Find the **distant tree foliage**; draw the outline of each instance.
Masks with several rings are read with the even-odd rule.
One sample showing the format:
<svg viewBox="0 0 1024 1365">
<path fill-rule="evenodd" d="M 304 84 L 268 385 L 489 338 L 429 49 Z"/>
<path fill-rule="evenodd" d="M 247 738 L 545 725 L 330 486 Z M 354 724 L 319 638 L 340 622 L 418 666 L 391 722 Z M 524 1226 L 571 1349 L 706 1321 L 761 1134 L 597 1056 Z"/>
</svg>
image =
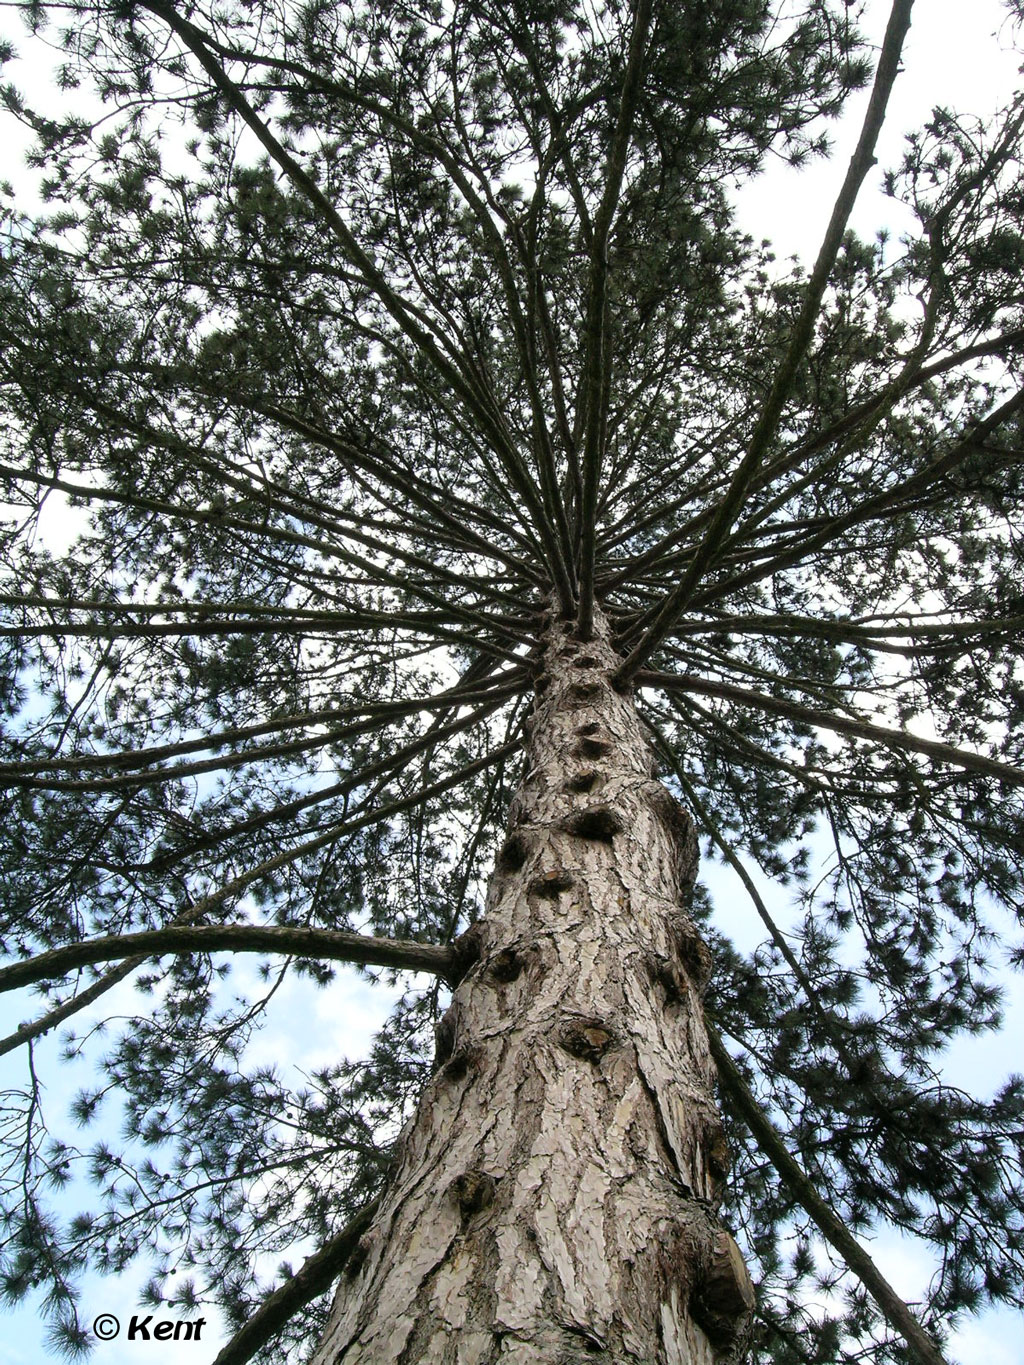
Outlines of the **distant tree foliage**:
<svg viewBox="0 0 1024 1365">
<path fill-rule="evenodd" d="M 240 1327 L 284 1276 L 380 1192 L 393 1141 L 428 1072 L 444 979 L 406 993 L 367 1057 L 308 1074 L 252 1060 L 252 1043 L 288 973 L 328 990 L 339 959 L 393 971 L 439 961 L 476 917 L 517 780 L 542 615 L 550 605 L 589 631 L 596 602 L 608 616 L 668 785 L 694 813 L 705 850 L 746 873 L 766 938 L 752 954 L 731 943 L 704 891 L 694 906 L 716 959 L 705 1010 L 745 1086 L 822 1198 L 854 1235 L 885 1225 L 924 1240 L 938 1264 L 919 1317 L 940 1341 L 961 1313 L 1024 1296 L 1024 1080 L 977 1098 L 943 1082 L 941 1050 L 954 1037 L 999 1027 L 998 973 L 1024 956 L 1004 926 L 1023 912 L 1024 520 L 1024 98 L 991 125 L 939 108 L 884 181 L 919 225 L 903 242 L 858 240 L 845 226 L 872 153 L 910 4 L 897 0 L 882 54 L 866 46 L 849 0 L 362 0 L 30 2 L 6 52 L 49 42 L 64 102 L 5 87 L 6 111 L 33 130 L 48 209 L 31 217 L 5 187 L 0 261 L 1 938 L 27 1022 L 2 1045 L 25 1059 L 2 1103 L 2 1297 L 42 1294 L 59 1351 L 88 1349 L 78 1277 L 152 1260 L 151 1303 L 218 1303 Z M 907 1361 L 908 1349 L 815 1226 L 727 1083 L 721 1093 L 735 1159 L 725 1208 L 758 1286 L 755 1362 Z M 785 264 L 735 226 L 733 191 L 778 155 L 796 164 L 828 152 L 828 121 L 872 78 L 877 96 L 816 268 Z M 56 1028 L 83 1087 L 68 1121 L 46 1102 L 33 1051 Z M 226 946 L 122 936 L 218 926 L 259 956 L 261 990 L 236 988 Z M 298 1310 L 260 1358 L 303 1358 L 326 1308 L 322 1294 Z M 776 926 L 746 869 L 789 884 L 801 914 L 795 932 Z M 345 946 L 336 930 L 396 941 L 391 959 Z M 261 929 L 307 930 L 276 947 Z"/>
</svg>

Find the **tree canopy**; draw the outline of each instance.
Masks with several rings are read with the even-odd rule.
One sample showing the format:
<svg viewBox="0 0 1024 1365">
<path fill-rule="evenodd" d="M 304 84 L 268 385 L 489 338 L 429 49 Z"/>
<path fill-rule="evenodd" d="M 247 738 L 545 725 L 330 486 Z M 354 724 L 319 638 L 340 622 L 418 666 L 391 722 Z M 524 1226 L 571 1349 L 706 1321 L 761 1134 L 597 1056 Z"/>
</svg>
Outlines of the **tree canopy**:
<svg viewBox="0 0 1024 1365">
<path fill-rule="evenodd" d="M 918 224 L 901 242 L 859 240 L 847 228 L 899 65 L 911 3 L 896 0 L 881 49 L 869 49 L 848 0 L 453 0 L 33 2 L 20 6 L 35 41 L 50 42 L 69 115 L 7 86 L 6 110 L 31 128 L 48 206 L 28 216 L 5 189 L 0 269 L 2 759 L 0 939 L 11 963 L 0 983 L 38 991 L 3 1048 L 23 1050 L 22 1082 L 4 1095 L 2 1295 L 14 1300 L 43 1288 L 61 1350 L 87 1344 L 74 1288 L 81 1273 L 153 1257 L 152 1302 L 215 1300 L 241 1325 L 276 1282 L 271 1266 L 324 1245 L 380 1190 L 394 1138 L 431 1066 L 433 1021 L 485 883 L 517 783 L 544 611 L 575 618 L 585 639 L 601 604 L 670 787 L 693 812 L 705 846 L 744 877 L 766 934 L 753 953 L 735 946 L 699 885 L 694 904 L 716 961 L 704 1006 L 719 1043 L 733 1164 L 726 1207 L 759 1288 L 756 1361 L 908 1360 L 905 1346 L 820 1232 L 770 1135 L 854 1234 L 885 1224 L 924 1240 L 938 1260 L 921 1319 L 941 1338 L 958 1314 L 1024 1294 L 1021 1173 L 1024 1081 L 975 1097 L 942 1081 L 941 1051 L 954 1037 L 999 1026 L 999 971 L 1024 959 L 1000 915 L 1022 916 L 1022 519 L 1024 98 L 989 123 L 938 108 L 885 180 Z M 414 980 L 367 1057 L 306 1076 L 254 1059 L 254 1040 L 287 973 L 328 990 L 337 961 L 434 974 Z M 796 163 L 828 153 L 828 123 L 865 84 L 873 86 L 864 128 L 813 268 L 784 265 L 736 225 L 735 191 L 778 155 Z M 60 1027 L 68 1059 L 102 1057 L 65 1124 L 43 1107 L 32 1047 Z M 784 932 L 759 896 L 754 869 L 791 887 L 798 914 Z M 312 1297 L 265 1358 L 308 1345 L 324 1305 Z M 263 988 L 235 990 L 226 952 L 258 953 Z M 120 1016 L 101 1029 L 102 998 L 129 978 Z"/>
</svg>

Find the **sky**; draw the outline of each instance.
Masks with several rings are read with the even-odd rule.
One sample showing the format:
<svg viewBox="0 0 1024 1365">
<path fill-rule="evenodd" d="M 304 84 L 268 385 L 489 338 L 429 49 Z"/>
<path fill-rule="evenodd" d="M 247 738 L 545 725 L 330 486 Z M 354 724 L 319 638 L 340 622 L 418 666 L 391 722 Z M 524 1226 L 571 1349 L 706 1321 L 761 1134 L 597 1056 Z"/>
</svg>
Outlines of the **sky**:
<svg viewBox="0 0 1024 1365">
<path fill-rule="evenodd" d="M 904 133 L 925 123 L 934 105 L 982 115 L 992 114 L 1018 88 L 1021 57 L 1014 51 L 1004 6 L 996 0 L 918 0 L 874 170 L 870 173 L 851 223 L 866 238 L 884 226 L 895 244 L 911 222 L 880 191 L 883 169 L 898 164 Z M 796 171 L 777 160 L 735 198 L 741 223 L 755 239 L 770 238 L 780 259 L 795 254 L 812 263 L 857 136 L 867 92 L 852 99 L 842 120 L 832 129 L 836 155 Z M 294 979 L 277 997 L 274 1028 L 259 1041 L 261 1059 L 295 1063 L 306 1070 L 320 1062 L 362 1055 L 388 1012 L 392 993 L 372 986 L 354 972 L 342 969 L 330 991 L 316 991 Z M 1007 982 L 1007 1028 L 1001 1039 L 965 1039 L 946 1059 L 949 1082 L 989 1093 L 1010 1069 L 1021 1066 L 1011 1040 L 1024 1037 L 1024 988 L 1019 977 Z M 1020 1317 L 1003 1309 L 966 1322 L 954 1336 L 950 1356 L 961 1365 L 1021 1365 L 1023 1331 Z M 210 1361 L 224 1338 L 215 1312 L 208 1312 L 201 1345 L 195 1342 L 129 1343 L 123 1338 L 96 1346 L 94 1365 L 193 1365 Z M 703 870 L 721 925 L 743 946 L 751 947 L 763 937 L 759 921 L 735 875 L 720 865 L 706 863 Z M 911 1301 L 921 1292 L 932 1270 L 927 1255 L 894 1234 L 872 1240 L 870 1251 L 899 1292 Z M 44 1331 L 31 1305 L 0 1319 L 0 1365 L 35 1365 L 43 1359 Z M 82 1318 L 113 1312 L 125 1322 L 139 1310 L 136 1293 L 149 1274 L 141 1269 L 114 1280 L 88 1279 L 82 1298 Z M 74 1069 L 55 1066 L 56 1041 L 50 1039 L 39 1048 L 38 1071 L 47 1077 L 46 1104 L 59 1110 L 87 1079 Z M 36 1010 L 24 997 L 0 997 L 0 1029 L 4 1033 Z M 47 56 L 19 64 L 10 75 L 26 90 L 45 78 L 50 62 Z M 770 908 L 784 924 L 791 915 L 787 894 L 751 870 Z M 27 184 L 19 170 L 19 135 L 5 127 L 3 177 Z M 890 5 L 871 0 L 864 27 L 879 44 Z M 0 1084 L 20 1083 L 25 1062 L 16 1056 L 0 1059 Z M 9 14 L 0 19 L 0 27 L 24 50 L 26 43 Z M 237 968 L 237 981 L 250 980 L 255 958 Z M 128 984 L 121 987 L 126 1010 L 133 1002 Z"/>
<path fill-rule="evenodd" d="M 879 227 L 889 228 L 894 239 L 914 225 L 910 213 L 881 193 L 883 172 L 898 165 L 907 132 L 923 127 L 936 105 L 961 113 L 990 116 L 1007 103 L 1019 87 L 1022 55 L 1014 50 L 1014 35 L 1002 0 L 916 0 L 900 72 L 893 90 L 876 152 L 877 165 L 868 175 L 849 224 L 869 241 Z M 795 254 L 812 264 L 858 136 L 870 91 L 866 89 L 850 98 L 842 117 L 831 129 L 835 155 L 795 170 L 777 160 L 735 197 L 741 222 L 754 239 L 769 238 L 780 257 Z M 890 4 L 869 0 L 863 28 L 878 46 L 883 35 Z"/>
</svg>

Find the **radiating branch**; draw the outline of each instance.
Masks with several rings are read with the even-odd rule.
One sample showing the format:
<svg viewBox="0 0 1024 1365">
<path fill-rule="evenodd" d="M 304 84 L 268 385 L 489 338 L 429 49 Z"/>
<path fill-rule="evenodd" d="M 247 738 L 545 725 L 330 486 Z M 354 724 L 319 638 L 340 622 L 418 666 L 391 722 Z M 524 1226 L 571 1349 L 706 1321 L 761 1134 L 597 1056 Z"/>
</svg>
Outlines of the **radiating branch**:
<svg viewBox="0 0 1024 1365">
<path fill-rule="evenodd" d="M 885 650 L 888 642 L 896 639 L 913 640 L 935 639 L 937 643 L 929 648 L 939 650 L 959 641 L 963 649 L 980 640 L 1019 635 L 1024 629 L 1024 615 L 938 622 L 908 617 L 905 624 L 895 624 L 892 617 L 886 617 L 890 624 L 867 625 L 852 619 L 829 617 L 803 617 L 796 614 L 752 615 L 715 615 L 705 619 L 689 620 L 672 628 L 672 636 L 743 634 L 820 639 L 857 645 L 867 650 Z"/>
<path fill-rule="evenodd" d="M 942 455 L 902 481 L 859 503 L 841 515 L 815 519 L 813 526 L 796 536 L 777 553 L 695 594 L 693 606 L 701 608 L 742 588 L 802 562 L 817 550 L 848 550 L 847 532 L 858 526 L 922 510 L 949 500 L 950 490 L 943 482 L 978 451 L 987 436 L 1024 409 L 1024 388 L 1012 394 L 986 417 L 973 424 L 971 430 Z M 740 551 L 741 560 L 750 558 L 750 551 Z M 783 531 L 788 533 L 789 525 L 784 524 Z"/>
<path fill-rule="evenodd" d="M 923 754 L 941 763 L 994 778 L 1012 785 L 1024 786 L 1024 770 L 988 757 L 944 743 L 849 716 L 840 716 L 728 683 L 688 675 L 678 675 L 643 670 L 636 676 L 640 685 L 655 686 L 670 691 L 674 689 L 716 697 L 809 725 L 831 730 L 836 733 L 869 740 L 906 752 Z"/>
<path fill-rule="evenodd" d="M 237 823 L 202 835 L 190 844 L 135 867 L 137 871 L 166 871 L 177 862 L 223 843 L 227 840 L 254 833 L 271 825 L 293 820 L 296 815 L 331 800 L 342 798 L 376 780 L 366 800 L 371 801 L 385 785 L 430 747 L 464 732 L 496 709 L 503 699 L 499 697 L 473 711 L 469 716 L 459 718 L 444 725 L 434 724 L 418 738 L 388 753 L 386 757 L 348 774 L 339 781 L 259 812 Z M 343 832 L 385 819 L 393 809 L 394 805 L 382 808 L 378 815 L 346 821 Z M 398 804 L 403 809 L 429 798 L 429 794 L 407 798 Z"/>
<path fill-rule="evenodd" d="M 167 25 L 193 55 L 228 105 L 252 131 L 270 157 L 318 212 L 350 260 L 399 328 L 441 377 L 459 396 L 489 436 L 492 447 L 528 511 L 545 550 L 564 610 L 568 610 L 573 597 L 554 530 L 545 514 L 540 494 L 506 431 L 493 395 L 481 392 L 473 380 L 467 377 L 457 355 L 443 353 L 449 348 L 440 333 L 411 304 L 393 289 L 382 270 L 358 242 L 348 225 L 314 179 L 275 136 L 213 54 L 203 31 L 160 0 L 138 0 L 139 4 Z"/>
<path fill-rule="evenodd" d="M 174 743 L 116 752 L 65 757 L 55 754 L 48 758 L 0 764 L 0 775 L 6 779 L 55 770 L 72 772 L 111 768 L 122 772 L 157 764 L 195 752 L 212 749 L 286 730 L 350 721 L 352 734 L 361 733 L 422 712 L 444 711 L 515 694 L 530 676 L 525 668 L 498 673 L 490 686 L 464 678 L 456 687 L 434 696 L 322 709 L 278 717 L 247 726 L 234 727 Z M 233 759 L 247 751 L 233 751 L 226 757 Z M 326 730 L 317 740 L 325 740 Z"/>
<path fill-rule="evenodd" d="M 618 679 L 621 684 L 633 678 L 653 650 L 689 604 L 696 589 L 720 552 L 726 535 L 744 505 L 751 484 L 776 433 L 802 361 L 813 336 L 824 293 L 860 187 L 874 161 L 874 149 L 884 118 L 888 99 L 897 74 L 904 39 L 909 28 L 913 0 L 894 0 L 881 50 L 872 91 L 861 133 L 791 332 L 786 352 L 773 381 L 748 447 L 698 546 L 694 551 L 684 576 L 656 610 L 645 632 L 619 670 Z"/>
<path fill-rule="evenodd" d="M 604 449 L 610 375 L 610 350 L 608 307 L 608 241 L 624 178 L 652 16 L 652 0 L 636 0 L 616 124 L 605 172 L 603 193 L 595 216 L 590 247 L 590 267 L 584 336 L 584 361 L 579 390 L 582 418 L 582 502 L 580 513 L 579 631 L 583 640 L 590 639 L 593 627 L 595 564 L 597 533 L 597 509 Z"/>
</svg>

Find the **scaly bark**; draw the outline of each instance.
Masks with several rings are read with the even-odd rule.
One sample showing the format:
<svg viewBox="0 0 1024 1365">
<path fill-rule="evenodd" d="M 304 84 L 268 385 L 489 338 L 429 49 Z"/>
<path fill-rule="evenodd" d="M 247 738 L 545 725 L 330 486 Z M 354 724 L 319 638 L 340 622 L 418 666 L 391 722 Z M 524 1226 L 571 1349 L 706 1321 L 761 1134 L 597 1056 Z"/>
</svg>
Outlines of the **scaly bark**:
<svg viewBox="0 0 1024 1365">
<path fill-rule="evenodd" d="M 714 1074 L 699 1000 L 711 959 L 685 909 L 698 860 L 692 823 L 651 772 L 651 758 L 634 705 L 609 682 L 620 662 L 598 611 L 594 638 L 584 644 L 557 618 L 548 623 L 526 771 L 489 889 L 486 913 L 462 943 L 467 969 L 439 1030 L 437 1069 L 400 1143 L 395 1173 L 370 1230 L 341 1282 L 316 1365 L 488 1365 L 492 1362 L 642 1362 L 646 1365 L 705 1365 L 739 1353 L 754 1296 L 737 1247 L 714 1217 L 728 1156 L 712 1089 Z"/>
</svg>

